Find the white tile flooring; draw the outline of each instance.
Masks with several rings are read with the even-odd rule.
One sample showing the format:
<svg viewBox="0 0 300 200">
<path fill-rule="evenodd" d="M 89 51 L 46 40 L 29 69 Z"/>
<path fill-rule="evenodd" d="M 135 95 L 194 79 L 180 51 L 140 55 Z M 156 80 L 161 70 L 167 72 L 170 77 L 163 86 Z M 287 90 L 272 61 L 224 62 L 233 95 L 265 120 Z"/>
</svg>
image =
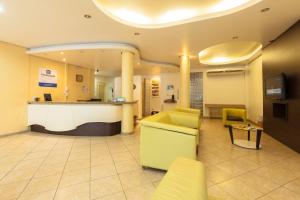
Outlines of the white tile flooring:
<svg viewBox="0 0 300 200">
<path fill-rule="evenodd" d="M 0 200 L 30 200 L 83 200 L 87 199 L 112 200 L 148 200 L 157 185 L 163 176 L 164 172 L 149 169 L 143 170 L 139 165 L 139 128 L 137 128 L 134 135 L 121 135 L 110 137 L 76 137 L 49 135 L 37 133 L 26 133 L 0 138 Z M 263 149 L 259 151 L 243 149 L 231 145 L 227 129 L 222 126 L 220 120 L 204 120 L 201 130 L 199 153 L 199 159 L 206 164 L 208 188 L 210 199 L 227 200 L 231 199 L 240 200 L 256 199 L 269 200 L 300 200 L 300 156 L 296 153 L 267 135 L 263 135 L 262 139 Z M 247 137 L 239 132 L 237 137 Z"/>
</svg>

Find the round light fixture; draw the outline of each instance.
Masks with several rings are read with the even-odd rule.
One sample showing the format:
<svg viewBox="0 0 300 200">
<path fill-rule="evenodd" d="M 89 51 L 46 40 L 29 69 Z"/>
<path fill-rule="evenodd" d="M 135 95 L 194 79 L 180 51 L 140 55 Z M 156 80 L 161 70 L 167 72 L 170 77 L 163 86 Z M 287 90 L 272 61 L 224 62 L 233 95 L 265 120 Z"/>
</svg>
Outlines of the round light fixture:
<svg viewBox="0 0 300 200">
<path fill-rule="evenodd" d="M 91 19 L 93 17 L 91 15 L 87 14 L 86 14 L 83 16 L 87 19 Z"/>
<path fill-rule="evenodd" d="M 116 0 L 112 1 L 104 0 L 92 0 L 99 9 L 114 20 L 127 25 L 142 28 L 159 28 L 172 26 L 208 19 L 222 16 L 234 13 L 254 5 L 262 1 L 263 0 L 205 0 L 201 1 L 191 0 L 153 1 L 129 0 Z"/>
<path fill-rule="evenodd" d="M 4 13 L 5 11 L 4 6 L 0 4 L 0 13 Z"/>
<path fill-rule="evenodd" d="M 200 63 L 206 65 L 211 65 L 215 66 L 218 65 L 224 65 L 240 63 L 249 61 L 250 60 L 261 53 L 262 46 L 260 43 L 252 41 L 231 41 L 233 42 L 229 42 L 212 46 L 208 48 L 203 50 L 198 54 L 199 60 Z"/>
<path fill-rule="evenodd" d="M 268 8 L 265 8 L 261 9 L 261 11 L 262 13 L 270 11 L 270 8 L 266 7 Z"/>
</svg>

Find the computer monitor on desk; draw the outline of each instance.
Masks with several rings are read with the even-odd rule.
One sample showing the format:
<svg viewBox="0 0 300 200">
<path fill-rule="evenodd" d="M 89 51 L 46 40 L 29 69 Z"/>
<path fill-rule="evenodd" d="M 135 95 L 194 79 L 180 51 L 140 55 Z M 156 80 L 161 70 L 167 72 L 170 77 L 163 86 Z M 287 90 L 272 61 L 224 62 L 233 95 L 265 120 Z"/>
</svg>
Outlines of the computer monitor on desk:
<svg viewBox="0 0 300 200">
<path fill-rule="evenodd" d="M 51 94 L 45 93 L 44 96 L 44 100 L 47 101 L 52 101 L 52 99 Z"/>
</svg>

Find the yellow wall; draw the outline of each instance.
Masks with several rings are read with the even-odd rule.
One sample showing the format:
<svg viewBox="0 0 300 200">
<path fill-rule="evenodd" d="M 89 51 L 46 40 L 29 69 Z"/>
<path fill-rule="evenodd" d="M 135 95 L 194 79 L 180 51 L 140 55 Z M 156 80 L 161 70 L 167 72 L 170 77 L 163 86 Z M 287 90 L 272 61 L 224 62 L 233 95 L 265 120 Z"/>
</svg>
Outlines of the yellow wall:
<svg viewBox="0 0 300 200">
<path fill-rule="evenodd" d="M 31 101 L 33 97 L 38 97 L 42 100 L 44 99 L 43 94 L 46 93 L 51 93 L 53 101 L 64 101 L 65 99 L 64 94 L 65 84 L 64 79 L 65 81 L 65 64 L 61 62 L 58 62 L 46 59 L 33 56 L 30 56 L 30 78 L 29 91 L 30 89 L 29 97 Z M 39 73 L 39 68 L 45 68 L 52 69 L 57 71 L 57 88 L 44 87 L 40 87 L 38 84 L 39 80 L 38 81 Z"/>
<path fill-rule="evenodd" d="M 87 100 L 91 98 L 92 97 L 93 89 L 92 87 L 94 78 L 91 70 L 87 68 L 78 67 L 73 65 L 68 65 L 67 69 L 68 73 L 67 83 L 69 92 L 68 99 L 68 101 Z M 76 82 L 76 74 L 84 75 L 83 76 L 83 82 Z"/>
<path fill-rule="evenodd" d="M 30 56 L 30 94 L 29 92 L 30 101 L 34 97 L 39 97 L 42 101 L 44 100 L 43 93 L 51 93 L 53 101 L 69 101 L 86 100 L 90 99 L 92 95 L 91 90 L 92 92 L 92 84 L 94 80 L 92 74 L 92 70 L 90 69 L 67 64 L 67 78 L 65 71 L 65 63 L 55 61 L 37 57 L 33 56 Z M 57 71 L 57 88 L 41 87 L 38 84 L 38 78 L 39 68 L 45 68 L 52 69 Z M 83 75 L 83 83 L 76 82 L 76 74 L 79 74 Z M 67 100 L 64 94 L 65 90 L 65 86 L 67 86 L 69 91 Z M 83 90 L 83 85 L 88 89 Z"/>
<path fill-rule="evenodd" d="M 2 42 L 0 42 L 0 89 L 1 93 L 0 100 L 0 135 L 27 130 L 27 102 L 32 100 L 33 97 L 38 97 L 43 101 L 43 93 L 52 93 L 53 101 L 66 101 L 64 94 L 66 83 L 67 83 L 69 90 L 69 97 L 68 101 L 86 100 L 91 98 L 93 91 L 94 77 L 93 70 L 85 68 L 68 65 L 67 69 L 67 78 L 66 76 L 64 63 L 28 55 L 25 48 Z M 57 70 L 58 85 L 57 88 L 38 87 L 39 68 L 47 68 Z M 75 80 L 76 74 L 82 74 L 85 80 L 81 83 L 77 83 Z M 82 86 L 87 86 L 87 93 L 83 92 Z"/>
<path fill-rule="evenodd" d="M 261 56 L 247 66 L 246 77 L 246 86 L 247 96 L 246 101 L 248 118 L 252 121 L 257 123 L 262 120 L 263 114 L 263 77 L 262 60 L 262 56 Z"/>
<path fill-rule="evenodd" d="M 27 103 L 28 93 L 29 71 L 29 57 L 26 53 L 26 49 L 24 48 L 1 42 L 0 43 L 0 89 L 1 93 L 0 100 L 0 135 L 3 134 L 22 131 L 27 129 L 26 125 L 27 123 Z"/>
</svg>

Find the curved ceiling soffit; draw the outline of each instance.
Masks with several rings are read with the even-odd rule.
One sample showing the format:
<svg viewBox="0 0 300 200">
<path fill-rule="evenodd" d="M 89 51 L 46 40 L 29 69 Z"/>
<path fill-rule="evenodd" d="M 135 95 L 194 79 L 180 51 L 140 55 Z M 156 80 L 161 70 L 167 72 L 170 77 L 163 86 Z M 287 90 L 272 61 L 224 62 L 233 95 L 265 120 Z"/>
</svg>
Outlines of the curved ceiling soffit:
<svg viewBox="0 0 300 200">
<path fill-rule="evenodd" d="M 54 45 L 38 47 L 30 48 L 28 49 L 27 53 L 30 54 L 45 53 L 49 52 L 62 51 L 83 50 L 92 49 L 105 49 L 109 50 L 110 49 L 123 51 L 127 51 L 131 52 L 135 54 L 136 60 L 137 63 L 150 65 L 162 67 L 173 67 L 177 68 L 180 66 L 175 64 L 156 61 L 152 61 L 148 60 L 142 58 L 138 49 L 134 46 L 129 44 L 121 43 L 103 43 L 100 42 L 96 43 L 86 43 L 70 44 Z"/>
<path fill-rule="evenodd" d="M 101 11 L 109 17 L 118 22 L 133 27 L 150 29 L 170 27 L 204 20 L 210 19 L 232 14 L 240 11 L 250 7 L 263 1 L 264 0 L 224 0 L 212 7 L 210 12 L 203 13 L 198 11 L 198 13 L 193 15 L 189 14 L 192 11 L 184 10 L 175 10 L 173 13 L 172 9 L 169 13 L 167 10 L 166 15 L 168 14 L 172 15 L 167 18 L 176 18 L 170 20 L 166 22 L 166 20 L 161 23 L 150 23 L 149 20 L 145 20 L 142 22 L 138 22 L 139 19 L 143 19 L 147 17 L 140 14 L 133 13 L 133 14 L 129 11 L 125 9 L 125 13 L 121 16 L 117 12 L 113 13 L 103 5 L 97 0 L 92 0 L 99 10 Z M 180 15 L 185 17 L 178 18 Z M 129 18 L 128 16 L 133 16 Z M 126 18 L 128 19 L 121 19 Z"/>
<path fill-rule="evenodd" d="M 235 58 L 231 57 L 227 58 L 228 57 L 218 57 L 207 60 L 203 59 L 204 55 L 207 54 L 207 51 L 216 46 L 221 46 L 219 45 L 217 45 L 207 48 L 201 51 L 198 55 L 200 64 L 209 65 L 213 65 L 213 66 L 217 65 L 221 65 L 236 64 L 248 61 L 252 59 L 256 56 L 260 54 L 262 49 L 262 44 L 257 43 L 257 47 L 252 51 L 246 54 L 239 56 Z M 222 45 L 226 44 L 230 44 L 228 43 L 223 43 L 225 44 L 220 44 Z M 220 59 L 215 59 L 217 58 L 222 58 Z"/>
</svg>

